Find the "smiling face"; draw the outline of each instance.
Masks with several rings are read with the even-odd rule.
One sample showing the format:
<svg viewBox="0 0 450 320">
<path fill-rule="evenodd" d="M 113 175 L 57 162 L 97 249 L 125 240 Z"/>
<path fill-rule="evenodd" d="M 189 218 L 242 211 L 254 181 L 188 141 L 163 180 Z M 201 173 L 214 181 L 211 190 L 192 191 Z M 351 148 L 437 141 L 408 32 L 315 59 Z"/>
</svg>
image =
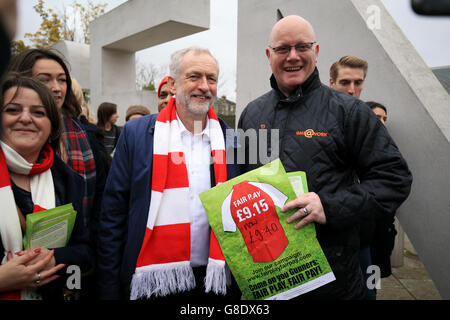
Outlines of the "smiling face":
<svg viewBox="0 0 450 320">
<path fill-rule="evenodd" d="M 316 66 L 319 49 L 318 45 L 314 44 L 311 48 L 303 52 L 298 52 L 293 48 L 286 54 L 280 54 L 269 48 L 265 49 L 274 76 L 281 92 L 287 97 L 294 92 L 297 86 L 303 84 L 313 72 Z M 269 43 L 271 48 L 275 48 L 283 46 L 295 46 L 299 44 L 311 43 L 315 41 L 315 37 L 314 32 L 309 22 L 298 16 L 289 16 L 282 19 L 273 27 Z"/>
<path fill-rule="evenodd" d="M 49 138 L 51 131 L 51 122 L 47 114 L 46 108 L 43 104 L 37 92 L 28 88 L 21 88 L 13 87 L 4 92 L 4 98 L 5 104 L 2 108 L 1 118 L 2 124 L 2 135 L 1 140 L 17 152 L 30 163 L 36 162 L 42 148 Z"/>
<path fill-rule="evenodd" d="M 177 81 L 175 81 L 175 86 L 177 110 L 182 109 L 195 116 L 205 116 L 210 106 L 214 103 L 217 93 L 218 66 L 213 58 L 208 54 L 203 52 L 198 54 L 189 52 L 184 55 Z"/>
<path fill-rule="evenodd" d="M 170 91 L 169 87 L 170 86 L 166 83 L 161 86 L 159 98 L 158 103 L 158 112 L 160 112 L 168 103 L 172 95 Z"/>
<path fill-rule="evenodd" d="M 34 64 L 32 68 L 32 77 L 38 80 L 42 83 L 49 88 L 59 109 L 64 103 L 66 95 L 67 90 L 67 86 L 66 75 L 63 68 L 57 61 L 50 59 L 38 59 Z"/>
</svg>

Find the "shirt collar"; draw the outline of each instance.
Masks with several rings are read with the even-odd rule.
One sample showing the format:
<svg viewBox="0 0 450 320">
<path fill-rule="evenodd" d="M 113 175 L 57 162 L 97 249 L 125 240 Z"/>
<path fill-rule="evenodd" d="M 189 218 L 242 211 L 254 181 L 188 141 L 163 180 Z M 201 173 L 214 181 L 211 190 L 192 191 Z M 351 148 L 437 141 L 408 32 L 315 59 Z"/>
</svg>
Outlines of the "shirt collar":
<svg viewBox="0 0 450 320">
<path fill-rule="evenodd" d="M 177 119 L 180 131 L 181 136 L 188 135 L 194 135 L 188 130 L 187 130 L 183 123 L 180 119 L 178 113 L 177 114 Z M 206 125 L 203 131 L 199 134 L 197 135 L 201 135 L 204 139 L 205 137 L 209 139 L 210 138 L 209 119 L 207 115 L 206 124 Z"/>
</svg>

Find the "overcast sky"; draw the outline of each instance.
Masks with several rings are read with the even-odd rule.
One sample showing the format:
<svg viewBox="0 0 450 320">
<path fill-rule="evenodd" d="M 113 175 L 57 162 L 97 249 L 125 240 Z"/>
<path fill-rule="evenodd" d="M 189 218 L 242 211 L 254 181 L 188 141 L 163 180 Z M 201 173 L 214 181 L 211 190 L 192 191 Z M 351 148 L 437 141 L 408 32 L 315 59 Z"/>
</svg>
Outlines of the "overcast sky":
<svg viewBox="0 0 450 320">
<path fill-rule="evenodd" d="M 209 48 L 219 61 L 221 74 L 220 80 L 219 95 L 225 95 L 231 100 L 235 100 L 236 57 L 237 27 L 237 0 L 212 0 L 211 5 L 211 24 L 209 30 L 148 49 L 137 52 L 137 60 L 144 64 L 148 63 L 168 69 L 170 54 L 177 49 L 193 45 L 197 45 Z M 417 50 L 429 67 L 450 66 L 450 17 L 430 17 L 418 16 L 412 11 L 409 0 L 381 0 L 394 19 Z M 18 0 L 19 6 L 19 23 L 16 39 L 23 39 L 23 35 L 27 32 L 36 32 L 40 25 L 41 19 L 34 11 L 32 7 L 38 0 Z M 51 7 L 57 12 L 62 12 L 63 5 L 68 6 L 74 2 L 73 0 L 45 0 L 46 8 Z M 95 3 L 108 3 L 107 12 L 127 0 L 91 0 Z M 79 3 L 86 3 L 86 0 L 80 0 Z"/>
</svg>

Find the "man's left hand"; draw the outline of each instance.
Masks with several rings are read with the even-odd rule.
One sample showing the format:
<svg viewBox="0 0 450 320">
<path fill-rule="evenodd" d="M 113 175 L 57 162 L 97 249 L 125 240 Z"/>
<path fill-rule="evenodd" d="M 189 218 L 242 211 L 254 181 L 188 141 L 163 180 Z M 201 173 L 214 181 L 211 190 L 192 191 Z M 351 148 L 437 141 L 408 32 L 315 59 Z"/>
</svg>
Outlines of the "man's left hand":
<svg viewBox="0 0 450 320">
<path fill-rule="evenodd" d="M 285 212 L 291 209 L 296 208 L 300 209 L 285 220 L 289 223 L 295 222 L 300 219 L 300 221 L 295 225 L 294 229 L 299 229 L 307 224 L 312 222 L 316 222 L 320 224 L 326 224 L 326 218 L 322 204 L 320 199 L 318 195 L 314 192 L 310 192 L 305 194 L 299 195 L 296 199 L 285 204 L 281 209 L 282 212 Z"/>
</svg>

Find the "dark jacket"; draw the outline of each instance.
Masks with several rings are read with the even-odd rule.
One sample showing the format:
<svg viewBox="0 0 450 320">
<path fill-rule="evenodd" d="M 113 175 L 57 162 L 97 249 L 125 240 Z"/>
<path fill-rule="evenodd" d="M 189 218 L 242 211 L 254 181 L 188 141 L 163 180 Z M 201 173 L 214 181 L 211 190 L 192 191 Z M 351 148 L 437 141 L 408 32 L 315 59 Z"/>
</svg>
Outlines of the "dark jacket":
<svg viewBox="0 0 450 320">
<path fill-rule="evenodd" d="M 88 229 L 83 225 L 82 203 L 84 188 L 84 182 L 83 178 L 65 164 L 59 157 L 55 156 L 54 164 L 51 170 L 53 176 L 55 187 L 55 191 L 61 200 L 61 205 L 71 203 L 77 212 L 77 216 L 70 240 L 66 247 L 55 249 L 54 255 L 57 264 L 62 263 L 69 265 L 73 264 L 79 266 L 83 273 L 87 271 L 93 266 L 92 255 L 92 250 L 90 245 Z"/>
<path fill-rule="evenodd" d="M 97 232 L 98 224 L 104 188 L 109 169 L 109 162 L 106 150 L 103 144 L 103 131 L 95 125 L 88 121 L 85 116 L 81 116 L 80 120 L 79 120 L 88 137 L 89 143 L 94 156 L 96 173 L 95 195 L 90 217 L 86 218 L 85 222 L 88 227 L 90 235 L 91 243 L 96 250 Z"/>
<path fill-rule="evenodd" d="M 355 299 L 363 297 L 364 287 L 358 259 L 359 241 L 359 227 L 361 220 L 379 216 L 391 215 L 409 195 L 412 177 L 407 165 L 394 142 L 384 127 L 367 105 L 349 95 L 329 88 L 321 83 L 317 69 L 288 99 L 278 89 L 274 76 L 271 77 L 272 90 L 249 104 L 241 115 L 238 126 L 242 129 L 268 129 L 268 152 L 258 152 L 276 158 L 278 154 L 287 172 L 296 171 L 306 171 L 309 191 L 317 193 L 321 200 L 326 218 L 326 225 L 316 224 L 317 237 L 336 276 L 337 280 L 312 292 L 310 296 L 332 298 Z M 279 139 L 271 144 L 270 129 L 279 129 Z M 259 158 L 257 162 L 246 166 L 247 171 L 263 165 Z M 355 175 L 360 179 L 360 183 L 355 179 Z"/>
<path fill-rule="evenodd" d="M 157 114 L 146 116 L 127 122 L 121 133 L 108 177 L 105 189 L 99 227 L 99 241 L 100 249 L 98 255 L 99 281 L 100 299 L 130 299 L 130 283 L 136 267 L 136 263 L 143 240 L 146 227 L 151 195 L 153 148 L 153 139 Z M 229 164 L 227 168 L 228 178 L 232 178 L 240 174 L 240 168 L 234 164 Z M 227 135 L 225 139 L 226 149 L 234 146 L 234 136 L 231 144 Z M 225 135 L 226 124 L 221 120 L 219 120 Z"/>
</svg>

